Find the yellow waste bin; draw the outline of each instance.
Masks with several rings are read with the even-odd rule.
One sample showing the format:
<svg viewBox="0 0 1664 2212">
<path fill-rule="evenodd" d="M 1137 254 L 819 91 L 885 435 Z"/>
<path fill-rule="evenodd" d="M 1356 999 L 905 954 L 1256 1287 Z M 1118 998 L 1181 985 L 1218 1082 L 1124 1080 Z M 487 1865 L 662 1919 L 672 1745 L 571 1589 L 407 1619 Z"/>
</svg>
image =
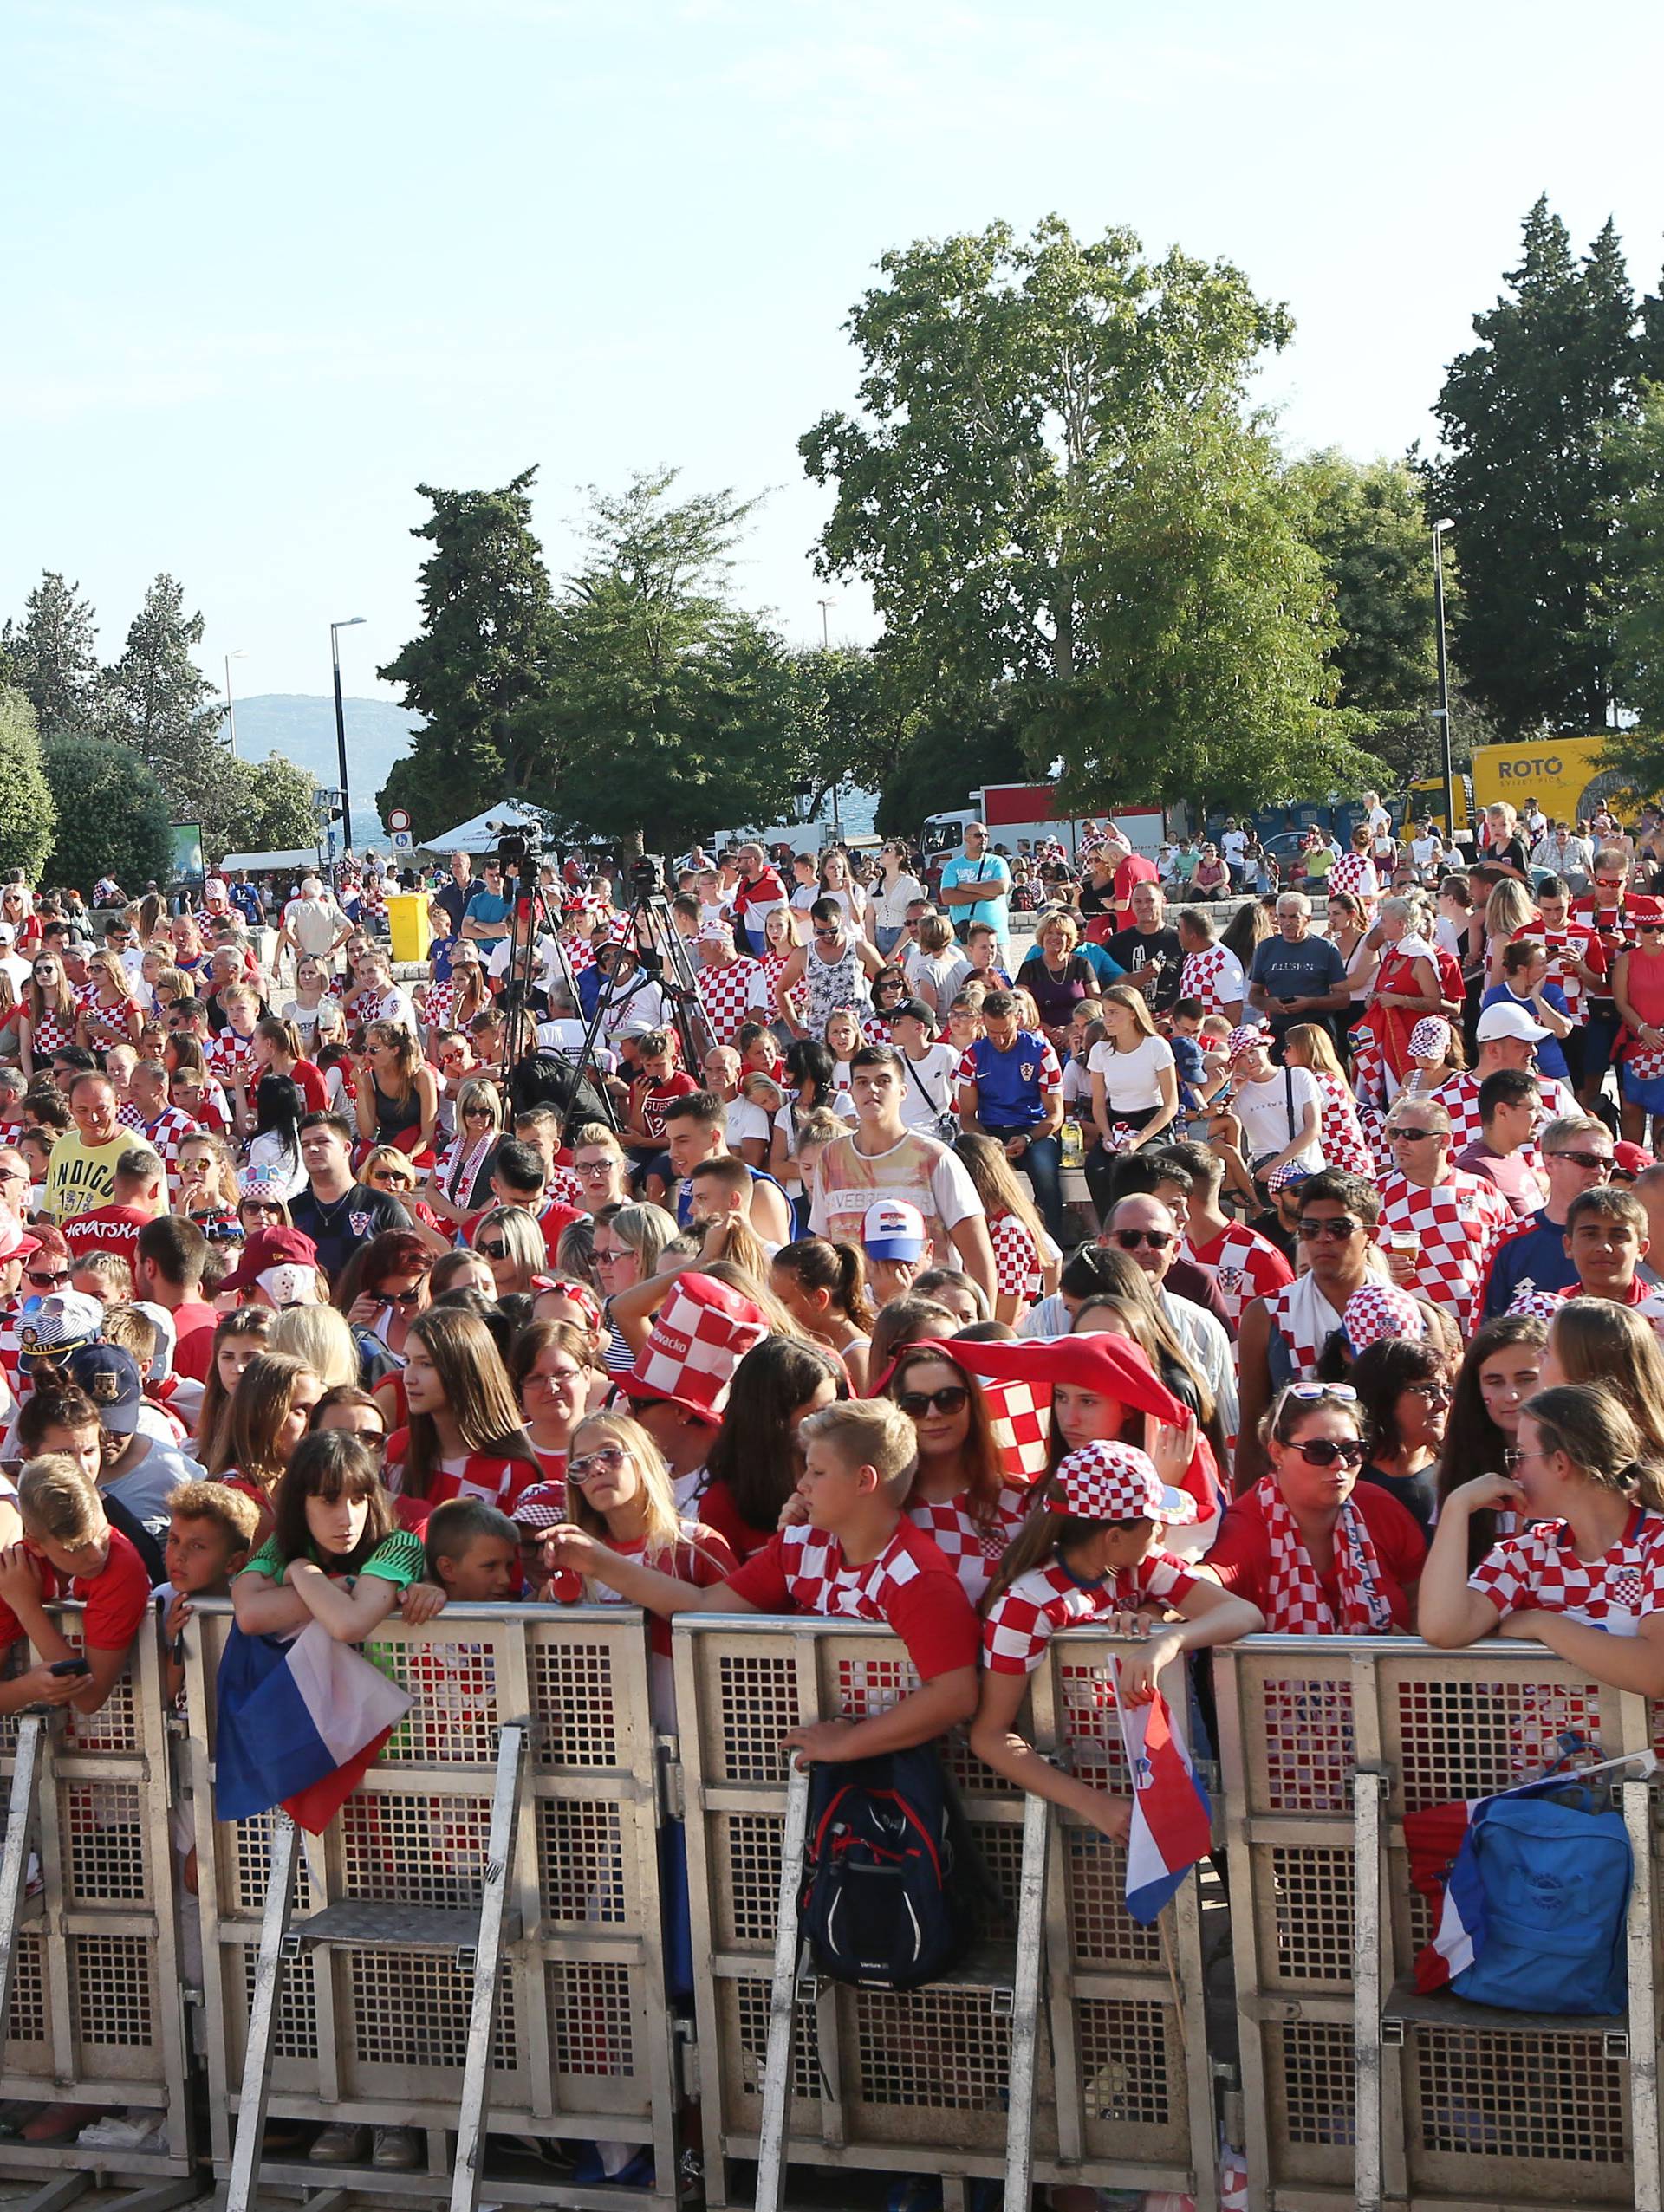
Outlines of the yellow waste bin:
<svg viewBox="0 0 1664 2212">
<path fill-rule="evenodd" d="M 432 936 L 426 894 L 402 893 L 389 896 L 387 902 L 391 937 L 392 957 L 395 963 L 417 963 L 426 961 Z"/>
</svg>

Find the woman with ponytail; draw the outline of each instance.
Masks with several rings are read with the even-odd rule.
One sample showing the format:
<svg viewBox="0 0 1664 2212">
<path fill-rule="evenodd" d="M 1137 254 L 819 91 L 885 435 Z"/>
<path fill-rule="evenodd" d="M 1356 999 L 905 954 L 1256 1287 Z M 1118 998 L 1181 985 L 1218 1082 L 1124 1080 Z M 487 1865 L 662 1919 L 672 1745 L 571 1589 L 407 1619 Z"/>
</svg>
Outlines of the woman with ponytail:
<svg viewBox="0 0 1664 2212">
<path fill-rule="evenodd" d="M 1456 1489 L 1445 1502 L 1420 1586 L 1419 1625 L 1423 1638 L 1440 1648 L 1465 1648 L 1492 1632 L 1542 1644 L 1557 1656 L 1615 1687 L 1655 1696 L 1664 1693 L 1664 1476 L 1655 1463 L 1641 1458 L 1642 1437 L 1615 1395 L 1599 1385 L 1564 1385 L 1538 1391 L 1523 1405 L 1508 1475 L 1480 1476 Z M 1495 1545 L 1469 1575 L 1466 1524 L 1470 1513 L 1506 1505 L 1531 1516 L 1531 1524 Z"/>
<path fill-rule="evenodd" d="M 1017 1786 L 1068 1808 L 1108 1836 L 1125 1839 L 1130 1825 L 1131 1800 L 1103 1792 L 1043 1758 L 1015 1729 L 1028 1683 L 1056 1630 L 1100 1619 L 1116 1633 L 1146 1637 L 1141 1651 L 1120 1661 L 1115 1692 L 1130 1707 L 1149 1703 L 1160 1672 L 1183 1652 L 1254 1634 L 1264 1625 L 1257 1606 L 1228 1594 L 1163 1547 L 1168 1528 L 1195 1520 L 1194 1500 L 1163 1485 L 1151 1459 L 1135 1446 L 1100 1441 L 1069 1452 L 1035 1495 L 1032 1510 L 1006 1553 L 984 1602 L 984 1674 L 970 1742 L 976 1755 Z M 1150 1631 L 1145 1609 L 1151 1606 L 1181 1617 Z"/>
<path fill-rule="evenodd" d="M 863 1255 L 858 1246 L 812 1235 L 783 1246 L 774 1255 L 769 1280 L 772 1291 L 814 1341 L 842 1360 L 854 1391 L 863 1392 L 868 1380 L 869 1344 L 874 1317 L 867 1288 Z"/>
</svg>

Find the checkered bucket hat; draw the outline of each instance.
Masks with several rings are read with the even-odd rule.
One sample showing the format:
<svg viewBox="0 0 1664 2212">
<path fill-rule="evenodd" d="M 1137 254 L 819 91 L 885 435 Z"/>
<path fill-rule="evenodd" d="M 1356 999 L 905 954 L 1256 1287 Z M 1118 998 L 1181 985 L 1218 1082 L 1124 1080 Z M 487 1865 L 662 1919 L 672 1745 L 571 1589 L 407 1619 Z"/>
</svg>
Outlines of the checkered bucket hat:
<svg viewBox="0 0 1664 2212">
<path fill-rule="evenodd" d="M 633 1371 L 621 1378 L 623 1390 L 633 1398 L 668 1401 L 712 1424 L 720 1423 L 734 1372 L 742 1359 L 770 1333 L 761 1309 L 731 1287 L 710 1276 L 692 1273 L 680 1275 L 660 1311 Z"/>
</svg>

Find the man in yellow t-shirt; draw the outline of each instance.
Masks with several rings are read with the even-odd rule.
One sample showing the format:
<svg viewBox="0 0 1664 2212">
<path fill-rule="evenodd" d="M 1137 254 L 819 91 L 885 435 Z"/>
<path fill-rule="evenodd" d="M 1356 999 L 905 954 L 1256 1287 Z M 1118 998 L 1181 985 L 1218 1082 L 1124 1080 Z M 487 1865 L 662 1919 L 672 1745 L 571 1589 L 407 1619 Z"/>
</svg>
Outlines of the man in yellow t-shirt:
<svg viewBox="0 0 1664 2212">
<path fill-rule="evenodd" d="M 68 1100 L 75 1127 L 59 1137 L 52 1149 L 46 1180 L 43 1209 L 50 1220 L 62 1221 L 112 1202 L 117 1161 L 136 1143 L 133 1132 L 117 1126 L 115 1091 L 107 1076 L 94 1071 L 83 1071 L 72 1079 Z"/>
</svg>

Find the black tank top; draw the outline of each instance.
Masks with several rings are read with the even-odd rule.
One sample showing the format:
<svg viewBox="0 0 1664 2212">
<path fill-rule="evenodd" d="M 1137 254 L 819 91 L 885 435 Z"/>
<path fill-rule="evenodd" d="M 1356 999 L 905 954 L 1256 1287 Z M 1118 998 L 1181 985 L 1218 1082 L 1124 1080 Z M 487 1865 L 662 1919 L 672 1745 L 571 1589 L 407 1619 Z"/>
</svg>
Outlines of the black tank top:
<svg viewBox="0 0 1664 2212">
<path fill-rule="evenodd" d="M 421 1117 L 420 1103 L 414 1083 L 403 1100 L 390 1099 L 371 1078 L 376 1112 L 377 1142 L 388 1145 L 404 1131 L 419 1126 Z"/>
</svg>

